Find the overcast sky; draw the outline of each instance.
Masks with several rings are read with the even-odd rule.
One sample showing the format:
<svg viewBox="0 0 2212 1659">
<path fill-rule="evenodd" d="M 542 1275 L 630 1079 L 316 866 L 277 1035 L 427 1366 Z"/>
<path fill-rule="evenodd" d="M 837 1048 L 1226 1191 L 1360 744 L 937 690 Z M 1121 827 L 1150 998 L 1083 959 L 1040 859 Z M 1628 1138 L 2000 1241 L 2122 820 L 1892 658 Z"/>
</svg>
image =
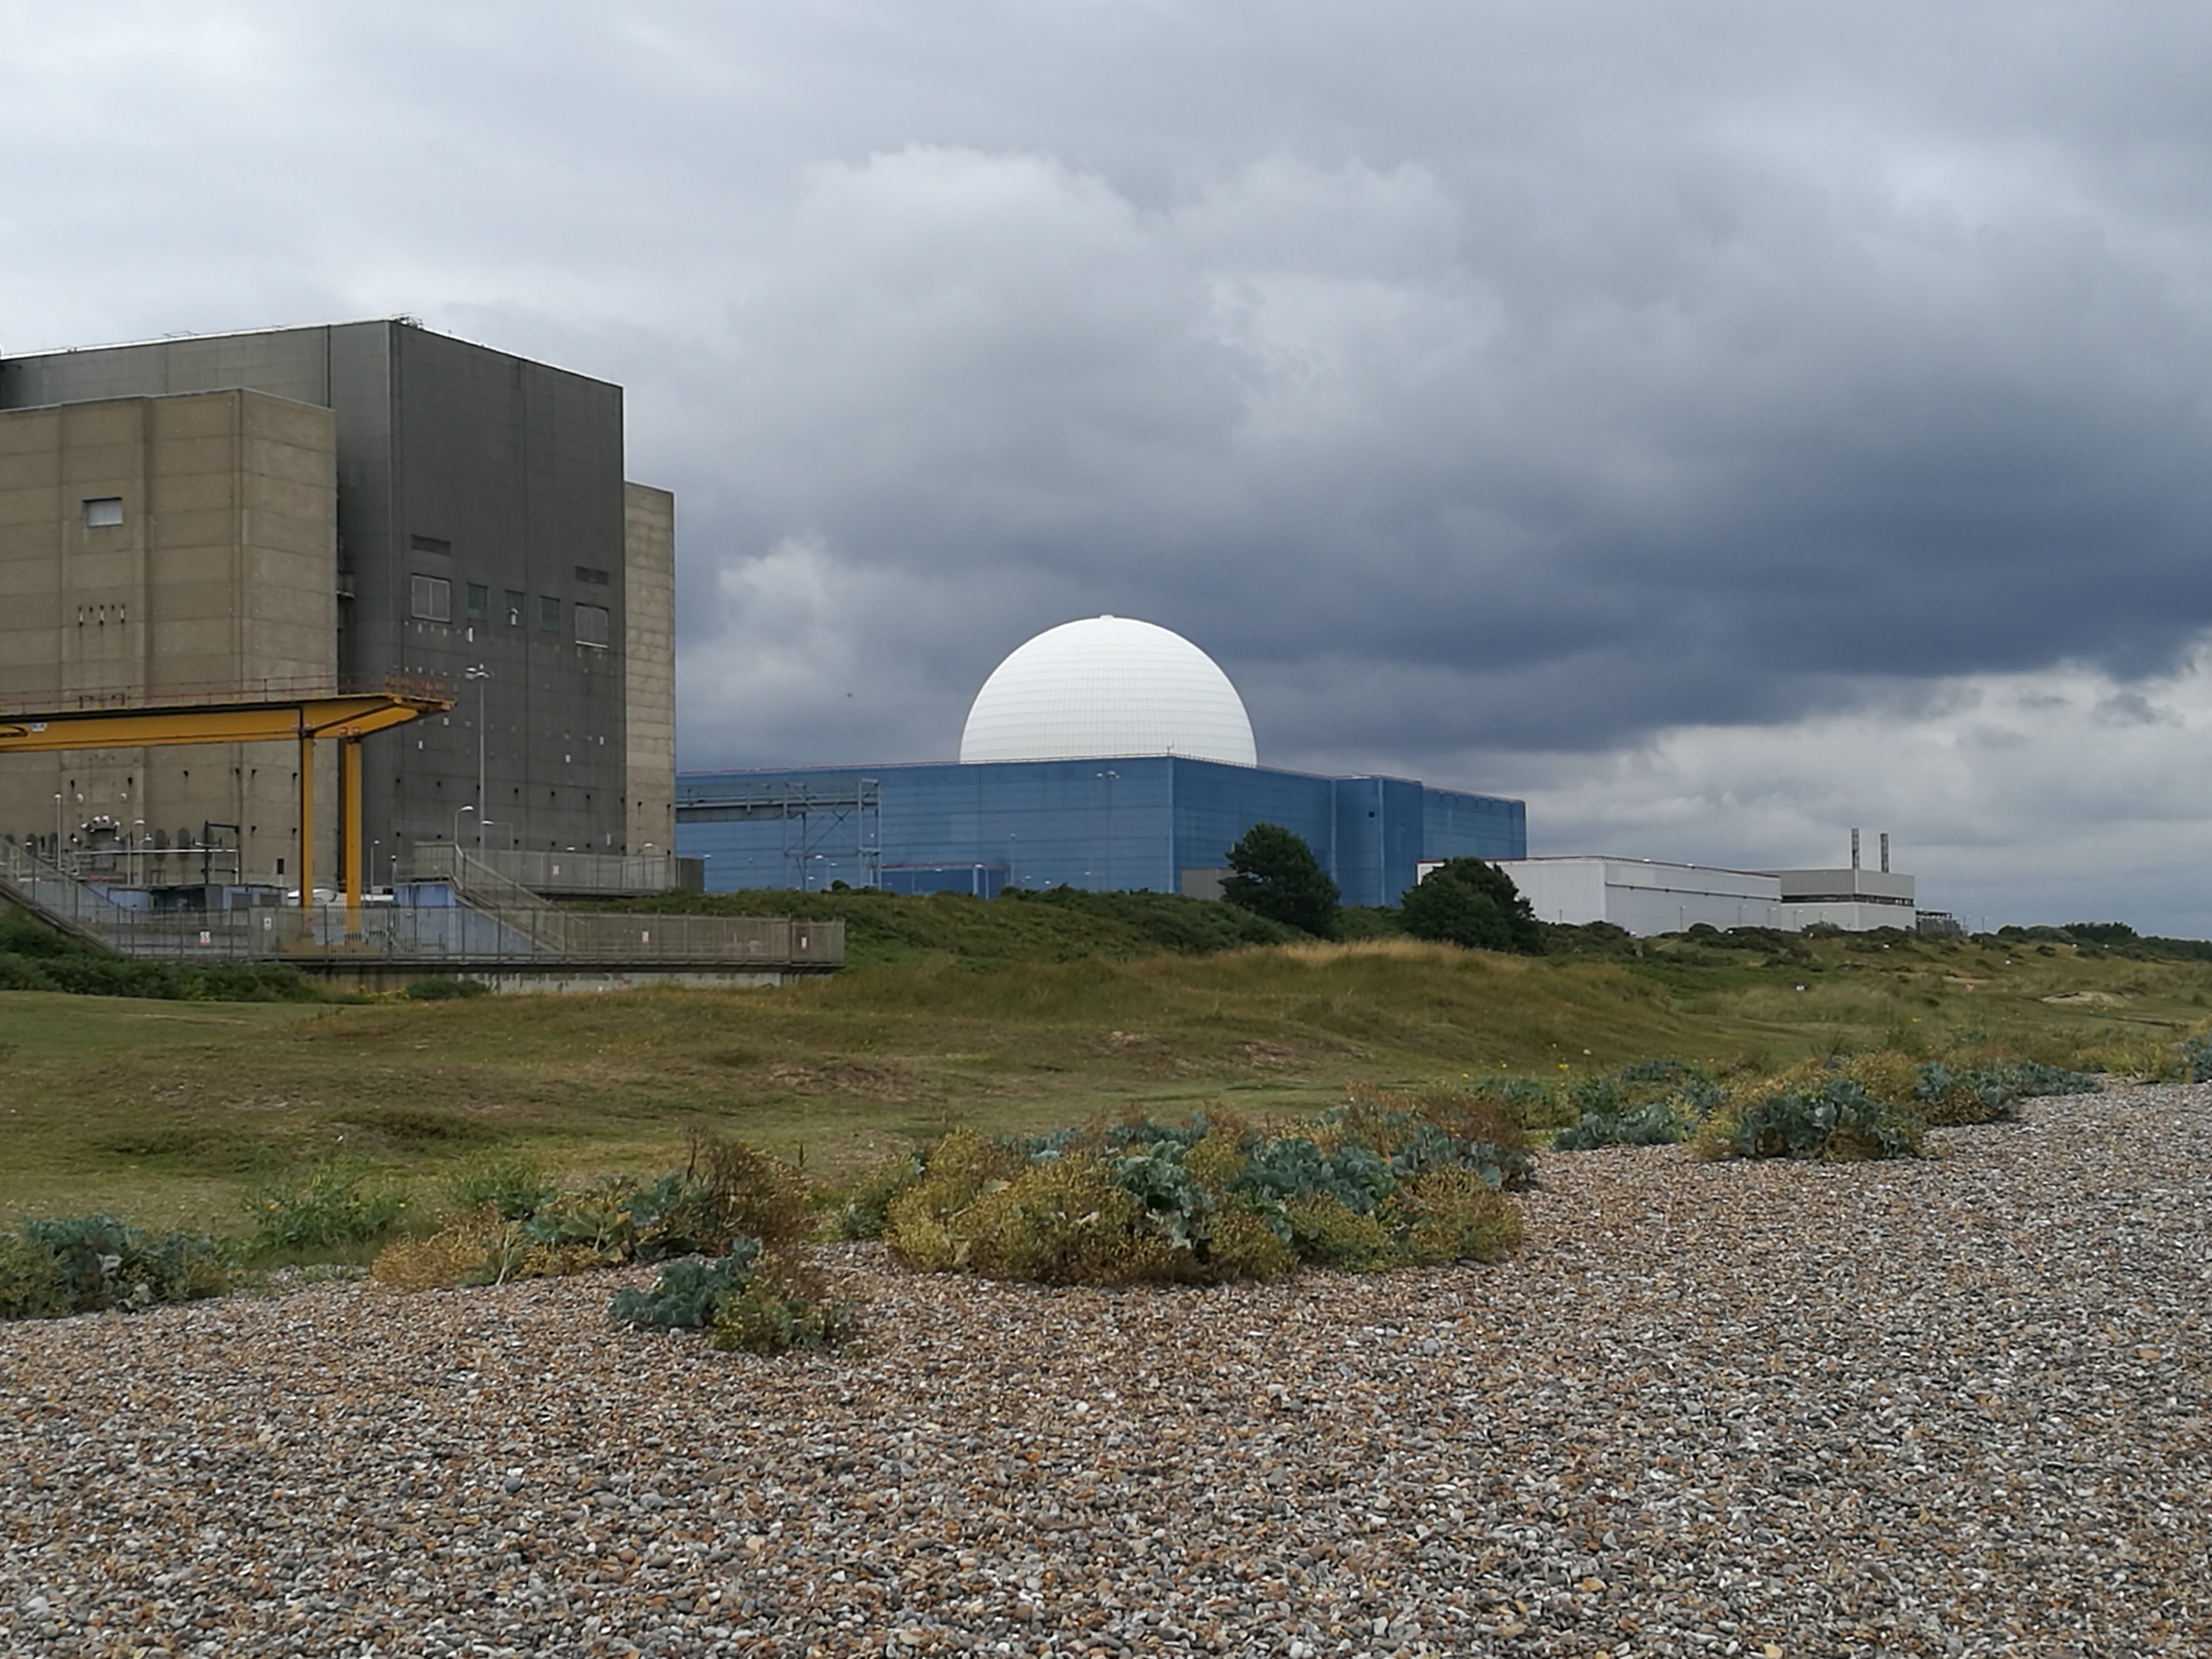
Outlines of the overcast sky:
<svg viewBox="0 0 2212 1659">
<path fill-rule="evenodd" d="M 1531 848 L 1755 865 L 1840 862 L 1849 826 L 1889 830 L 1926 903 L 1990 923 L 2115 917 L 2154 930 L 2211 935 L 2212 389 L 2212 10 L 2201 4 L 1735 0 L 1439 4 L 1385 0 L 716 0 L 654 4 L 0 0 L 0 352 L 391 313 L 624 384 L 631 475 L 678 493 L 682 766 L 952 758 L 968 701 L 999 658 L 1044 626 L 1108 611 L 1171 626 L 1220 660 L 1246 697 L 1265 763 L 1396 773 L 1528 799 Z"/>
</svg>

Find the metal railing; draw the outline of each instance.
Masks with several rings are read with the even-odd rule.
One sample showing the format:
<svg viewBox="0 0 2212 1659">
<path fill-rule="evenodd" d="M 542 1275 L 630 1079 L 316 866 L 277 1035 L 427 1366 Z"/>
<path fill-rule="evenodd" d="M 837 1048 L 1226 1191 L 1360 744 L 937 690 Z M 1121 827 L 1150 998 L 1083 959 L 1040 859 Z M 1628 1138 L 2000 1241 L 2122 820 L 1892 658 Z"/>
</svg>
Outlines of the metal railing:
<svg viewBox="0 0 2212 1659">
<path fill-rule="evenodd" d="M 40 690 L 19 688 L 0 691 L 0 714 L 28 709 L 49 713 L 126 710 L 153 705 L 168 708 L 319 700 L 379 695 L 452 701 L 456 684 L 449 676 L 392 672 L 358 676 L 255 677 L 218 682 L 197 682 L 150 688 L 143 684 Z"/>
<path fill-rule="evenodd" d="M 445 881 L 471 906 L 489 912 L 535 940 L 546 950 L 564 953 L 568 947 L 568 915 L 549 907 L 540 895 L 507 876 L 482 858 L 458 846 L 437 845 L 416 848 L 412 868 L 415 881 Z"/>
<path fill-rule="evenodd" d="M 672 890 L 677 887 L 677 862 L 674 855 L 640 855 L 463 848 L 469 856 L 502 877 L 537 894 L 620 896 L 642 896 Z M 416 868 L 422 869 L 424 854 L 443 852 L 443 846 L 433 845 L 416 848 Z"/>
<path fill-rule="evenodd" d="M 313 963 L 478 965 L 510 963 L 546 967 L 572 963 L 605 965 L 823 969 L 842 967 L 846 950 L 843 923 L 781 918 L 580 915 L 557 910 L 508 882 L 497 905 L 255 907 L 221 911 L 128 908 L 20 847 L 0 842 L 0 888 L 49 920 L 127 957 L 191 962 L 267 960 Z"/>
</svg>

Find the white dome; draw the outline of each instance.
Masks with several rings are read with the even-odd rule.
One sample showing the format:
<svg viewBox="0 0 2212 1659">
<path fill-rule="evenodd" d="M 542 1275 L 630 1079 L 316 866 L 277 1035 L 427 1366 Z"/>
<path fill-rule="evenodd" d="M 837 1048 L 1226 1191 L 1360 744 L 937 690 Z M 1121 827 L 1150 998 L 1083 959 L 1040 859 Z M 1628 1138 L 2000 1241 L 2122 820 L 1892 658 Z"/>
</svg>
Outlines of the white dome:
<svg viewBox="0 0 2212 1659">
<path fill-rule="evenodd" d="M 1101 758 L 1170 754 L 1249 766 L 1257 763 L 1251 726 L 1240 697 L 1225 674 L 1204 652 L 1170 629 L 1133 619 L 1103 616 L 1061 624 L 1032 638 L 1006 658 L 983 684 L 970 708 L 959 749 L 962 763 Z"/>
</svg>

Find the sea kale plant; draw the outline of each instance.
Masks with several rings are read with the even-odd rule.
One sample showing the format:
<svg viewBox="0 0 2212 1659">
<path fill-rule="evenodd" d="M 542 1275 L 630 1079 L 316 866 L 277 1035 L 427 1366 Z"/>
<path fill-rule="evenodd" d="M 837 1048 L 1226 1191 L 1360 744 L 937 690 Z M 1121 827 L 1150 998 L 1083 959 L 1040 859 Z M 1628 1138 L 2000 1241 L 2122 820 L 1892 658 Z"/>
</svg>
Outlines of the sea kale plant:
<svg viewBox="0 0 2212 1659">
<path fill-rule="evenodd" d="M 1689 1139 L 1704 1116 L 1723 1099 L 1720 1086 L 1703 1070 L 1671 1059 L 1635 1062 L 1610 1073 L 1579 1080 L 1567 1089 L 1568 1102 L 1576 1110 L 1576 1120 L 1558 1133 L 1551 1144 L 1555 1150 L 1583 1151 L 1614 1145 L 1643 1146 L 1673 1144 Z"/>
<path fill-rule="evenodd" d="M 788 1250 L 764 1251 L 757 1240 L 739 1238 L 726 1255 L 716 1260 L 685 1259 L 666 1263 L 651 1291 L 627 1289 L 616 1293 L 609 1311 L 617 1321 L 648 1329 L 704 1329 L 714 1346 L 769 1354 L 840 1346 L 852 1337 L 858 1322 L 852 1301 L 830 1296 L 822 1274 Z"/>
<path fill-rule="evenodd" d="M 1534 1183 L 1525 1136 L 1494 1102 L 1468 1096 L 1401 1097 L 1356 1089 L 1345 1104 L 1310 1120 L 1258 1125 L 1221 1115 L 1167 1124 L 1138 1118 L 1032 1139 L 992 1141 L 957 1133 L 938 1143 L 882 1206 L 884 1237 L 899 1260 L 915 1268 L 1057 1284 L 1213 1283 L 1273 1278 L 1310 1264 L 1366 1271 L 1426 1262 L 1498 1259 L 1520 1238 L 1519 1218 L 1506 1193 Z"/>
<path fill-rule="evenodd" d="M 107 1216 L 23 1221 L 13 1233 L 0 1234 L 0 1319 L 51 1317 L 91 1312 L 130 1311 L 222 1294 L 229 1286 L 232 1270 L 231 1253 L 216 1240 L 197 1233 L 173 1231 L 156 1237 Z"/>
</svg>

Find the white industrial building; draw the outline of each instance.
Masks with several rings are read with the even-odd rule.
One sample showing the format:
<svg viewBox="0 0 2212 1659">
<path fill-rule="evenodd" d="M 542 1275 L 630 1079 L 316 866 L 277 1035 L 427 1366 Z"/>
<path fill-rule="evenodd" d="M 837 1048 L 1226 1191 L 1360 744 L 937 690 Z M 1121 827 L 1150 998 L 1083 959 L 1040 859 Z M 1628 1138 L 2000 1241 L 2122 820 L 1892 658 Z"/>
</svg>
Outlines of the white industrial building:
<svg viewBox="0 0 2212 1659">
<path fill-rule="evenodd" d="M 1588 855 L 1528 858 L 1498 862 L 1542 922 L 1571 925 L 1606 922 L 1639 937 L 1682 932 L 1699 923 L 1723 929 L 1757 927 L 1792 932 L 1822 924 L 1850 931 L 1922 927 L 1912 877 L 1888 870 L 1887 836 L 1882 836 L 1881 869 L 1863 869 L 1857 858 L 1857 831 L 1853 832 L 1853 861 L 1844 867 L 1747 871 L 1638 859 Z M 1948 931 L 1949 918 L 1929 912 L 1936 930 Z"/>
</svg>

